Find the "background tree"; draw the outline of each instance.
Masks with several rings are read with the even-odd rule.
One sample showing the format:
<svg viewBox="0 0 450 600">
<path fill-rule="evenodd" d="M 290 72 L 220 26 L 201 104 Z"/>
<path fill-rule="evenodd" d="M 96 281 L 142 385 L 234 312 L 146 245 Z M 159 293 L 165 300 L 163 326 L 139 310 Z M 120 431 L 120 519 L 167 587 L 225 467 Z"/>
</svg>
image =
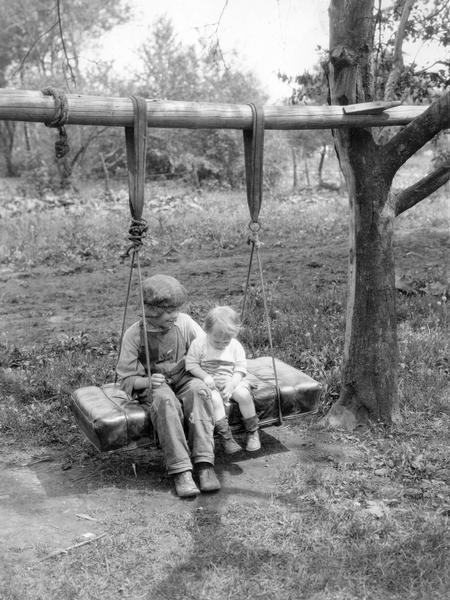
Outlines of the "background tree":
<svg viewBox="0 0 450 600">
<path fill-rule="evenodd" d="M 205 102 L 215 101 L 236 103 L 253 101 L 263 103 L 266 99 L 256 78 L 252 73 L 244 72 L 236 67 L 233 55 L 225 64 L 216 50 L 207 40 L 200 40 L 198 46 L 181 44 L 170 19 L 162 15 L 154 22 L 140 50 L 136 76 L 132 80 L 132 86 L 142 95 L 148 98 Z M 152 129 L 149 138 L 147 164 L 149 176 L 183 177 L 198 186 L 205 180 L 228 185 L 232 187 L 243 182 L 242 134 L 228 130 L 165 130 Z"/>
<path fill-rule="evenodd" d="M 51 0 L 19 0 L 13 3 L 4 0 L 0 0 L 3 27 L 0 32 L 0 86 L 10 85 L 28 88 L 43 88 L 51 85 L 65 89 L 77 86 L 81 92 L 89 85 L 85 70 L 80 65 L 80 54 L 92 47 L 102 34 L 127 18 L 128 10 L 122 3 L 115 0 L 94 0 L 90 2 L 75 0 L 69 3 L 62 3 Z M 41 168 L 43 155 L 48 165 L 56 171 L 56 164 L 53 158 L 53 136 L 42 135 L 42 126 L 24 124 L 23 128 L 1 124 L 2 141 L 0 148 L 4 158 L 7 175 L 14 175 L 27 165 Z M 82 128 L 71 137 L 72 157 L 66 161 L 66 172 L 71 171 L 84 154 L 88 145 L 97 137 L 90 128 Z M 43 146 L 48 146 L 48 153 L 43 152 Z M 46 144 L 44 139 L 49 139 L 52 144 Z M 18 157 L 14 162 L 14 150 Z"/>
<path fill-rule="evenodd" d="M 445 160 L 425 177 L 400 192 L 392 190 L 392 181 L 399 168 L 415 153 L 442 130 L 450 127 L 450 94 L 447 90 L 433 102 L 426 111 L 383 143 L 377 144 L 370 129 L 358 128 L 333 131 L 338 158 L 347 184 L 351 215 L 348 295 L 345 344 L 340 398 L 328 415 L 328 423 L 351 426 L 370 417 L 387 423 L 399 417 L 397 389 L 398 348 L 397 344 L 393 240 L 394 218 L 427 197 L 450 178 L 450 162 Z M 327 69 L 331 104 L 347 105 L 376 100 L 383 87 L 376 78 L 388 74 L 388 88 L 397 89 L 406 68 L 397 62 L 399 69 L 394 78 L 390 70 L 372 75 L 377 50 L 374 40 L 377 18 L 374 8 L 374 0 L 330 0 L 330 45 Z M 399 37 L 392 42 L 395 56 L 400 52 L 407 28 L 402 19 L 412 3 L 405 0 L 398 4 L 400 18 Z M 440 18 L 448 18 L 448 3 Z"/>
</svg>

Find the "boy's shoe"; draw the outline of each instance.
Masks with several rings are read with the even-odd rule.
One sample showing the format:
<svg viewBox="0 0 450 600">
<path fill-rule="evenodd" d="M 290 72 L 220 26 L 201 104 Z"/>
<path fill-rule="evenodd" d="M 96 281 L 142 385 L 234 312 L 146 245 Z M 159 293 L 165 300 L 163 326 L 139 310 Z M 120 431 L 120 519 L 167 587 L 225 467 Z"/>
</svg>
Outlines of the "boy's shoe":
<svg viewBox="0 0 450 600">
<path fill-rule="evenodd" d="M 221 486 L 216 474 L 212 465 L 208 463 L 198 463 L 196 466 L 197 476 L 198 474 L 199 485 L 201 492 L 211 492 L 219 490 Z"/>
<path fill-rule="evenodd" d="M 191 471 L 186 471 L 184 472 L 175 474 L 173 478 L 177 495 L 181 498 L 190 497 L 200 494 L 200 491 L 194 481 L 192 477 Z"/>
<path fill-rule="evenodd" d="M 246 442 L 246 450 L 251 452 L 259 450 L 261 448 L 261 444 L 258 430 L 255 431 L 247 433 Z"/>
<path fill-rule="evenodd" d="M 242 451 L 242 447 L 236 442 L 236 440 L 232 437 L 228 439 L 222 439 L 222 446 L 225 453 L 229 455 Z"/>
</svg>

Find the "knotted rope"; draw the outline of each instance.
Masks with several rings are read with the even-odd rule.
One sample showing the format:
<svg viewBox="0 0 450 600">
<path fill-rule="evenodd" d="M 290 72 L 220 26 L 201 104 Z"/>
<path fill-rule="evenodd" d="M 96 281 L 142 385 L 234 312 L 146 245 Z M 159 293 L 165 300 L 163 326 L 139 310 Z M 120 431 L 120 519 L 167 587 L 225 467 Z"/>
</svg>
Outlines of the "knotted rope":
<svg viewBox="0 0 450 600">
<path fill-rule="evenodd" d="M 131 242 L 130 246 L 119 256 L 123 259 L 128 258 L 131 251 L 138 251 L 143 244 L 143 239 L 147 236 L 148 226 L 147 221 L 142 217 L 138 219 L 133 217 L 132 216 L 131 223 L 129 229 L 129 233 L 128 238 Z"/>
<path fill-rule="evenodd" d="M 42 94 L 53 97 L 55 104 L 55 112 L 53 117 L 50 121 L 46 121 L 45 126 L 58 129 L 59 136 L 55 143 L 55 154 L 57 159 L 61 159 L 69 152 L 70 148 L 67 139 L 67 134 L 64 126 L 68 122 L 69 110 L 67 97 L 64 91 L 58 88 L 52 87 L 47 87 L 42 90 Z"/>
</svg>

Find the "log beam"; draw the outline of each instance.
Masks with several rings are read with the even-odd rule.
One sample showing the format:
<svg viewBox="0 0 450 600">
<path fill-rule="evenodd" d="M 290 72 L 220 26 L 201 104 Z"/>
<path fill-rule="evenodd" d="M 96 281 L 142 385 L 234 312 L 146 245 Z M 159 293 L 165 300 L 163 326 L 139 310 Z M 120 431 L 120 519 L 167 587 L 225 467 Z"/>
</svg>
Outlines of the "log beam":
<svg viewBox="0 0 450 600">
<path fill-rule="evenodd" d="M 342 106 L 274 106 L 268 105 L 264 107 L 265 117 L 265 128 L 271 130 L 332 129 L 347 127 L 373 127 L 405 125 L 424 112 L 426 106 L 398 106 L 377 114 L 345 114 Z M 148 126 L 160 128 L 183 128 L 246 129 L 252 127 L 252 114 L 250 106 L 246 104 L 226 104 L 197 102 L 164 101 L 148 99 Z M 126 97 L 105 97 L 76 94 L 67 94 L 69 110 L 67 125 L 130 126 L 133 122 L 133 107 L 131 99 Z M 47 122 L 52 120 L 55 110 L 54 99 L 37 91 L 4 88 L 0 90 L 0 120 L 35 122 Z"/>
</svg>

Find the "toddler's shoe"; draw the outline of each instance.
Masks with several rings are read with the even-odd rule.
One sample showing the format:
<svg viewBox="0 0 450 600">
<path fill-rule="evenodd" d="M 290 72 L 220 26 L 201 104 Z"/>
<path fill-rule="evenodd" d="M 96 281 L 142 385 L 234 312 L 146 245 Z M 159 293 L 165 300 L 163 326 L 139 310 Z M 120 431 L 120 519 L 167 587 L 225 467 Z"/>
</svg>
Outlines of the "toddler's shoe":
<svg viewBox="0 0 450 600">
<path fill-rule="evenodd" d="M 226 454 L 233 454 L 238 452 L 242 450 L 239 444 L 234 440 L 229 423 L 227 418 L 223 418 L 216 422 L 215 428 L 216 432 L 221 440 L 223 449 Z"/>
<path fill-rule="evenodd" d="M 246 450 L 250 452 L 256 451 L 260 449 L 261 447 L 259 432 L 257 429 L 256 431 L 250 432 L 247 433 L 246 442 Z"/>
<path fill-rule="evenodd" d="M 223 449 L 226 454 L 231 455 L 236 453 L 242 451 L 242 448 L 236 441 L 233 437 L 228 438 L 230 439 L 222 439 L 222 445 Z"/>
</svg>

